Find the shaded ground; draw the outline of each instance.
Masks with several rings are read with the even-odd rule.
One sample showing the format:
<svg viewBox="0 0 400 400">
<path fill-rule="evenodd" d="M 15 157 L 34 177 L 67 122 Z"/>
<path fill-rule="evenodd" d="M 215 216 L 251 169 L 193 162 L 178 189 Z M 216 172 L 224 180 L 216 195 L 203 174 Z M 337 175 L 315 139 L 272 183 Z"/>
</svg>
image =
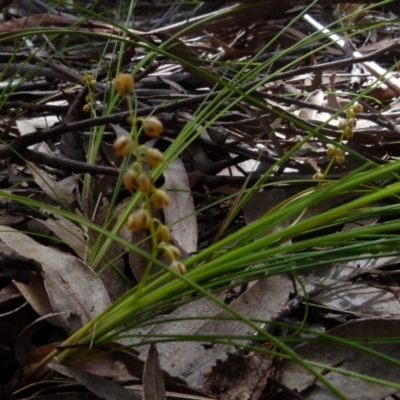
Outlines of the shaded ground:
<svg viewBox="0 0 400 400">
<path fill-rule="evenodd" d="M 199 137 L 188 145 L 171 169 L 156 179 L 156 185 L 192 193 L 179 203 L 177 216 L 162 214 L 158 218 L 173 221 L 199 211 L 184 223 L 173 239 L 186 258 L 207 247 L 214 241 L 260 218 L 277 204 L 314 185 L 325 171 L 331 180 L 338 180 L 369 160 L 381 165 L 399 158 L 397 118 L 400 87 L 397 81 L 398 30 L 389 7 L 379 7 L 353 14 L 359 5 L 317 4 L 307 14 L 321 25 L 343 30 L 352 24 L 370 28 L 351 37 L 343 48 L 322 35 L 296 48 L 296 44 L 316 31 L 309 19 L 295 18 L 310 3 L 272 2 L 238 9 L 229 4 L 210 2 L 199 4 L 140 2 L 130 18 L 127 4 L 80 2 L 76 8 L 35 1 L 2 2 L 3 20 L 0 24 L 1 102 L 1 189 L 81 215 L 102 227 L 112 203 L 121 165 L 111 148 L 115 138 L 130 130 L 126 102 L 118 100 L 111 106 L 110 93 L 116 70 L 130 72 L 150 54 L 149 46 L 160 51 L 135 74 L 135 106 L 138 117 L 156 114 L 165 127 L 162 137 L 150 144 L 165 152 L 190 122 L 223 91 L 223 82 L 231 84 L 232 94 L 224 98 L 194 131 L 201 130 Z M 29 352 L 64 340 L 90 318 L 141 280 L 145 264 L 119 244 L 111 248 L 101 266 L 112 260 L 123 281 L 107 270 L 97 277 L 85 268 L 87 246 L 94 245 L 101 235 L 55 214 L 8 199 L 0 202 L 1 225 L 0 368 L 1 384 L 7 386 Z M 323 386 L 299 372 L 293 364 L 277 365 L 273 357 L 239 351 L 230 343 L 214 345 L 180 342 L 158 345 L 161 366 L 171 377 L 164 376 L 168 391 L 222 398 L 332 398 Z M 306 326 L 326 330 L 335 327 L 337 336 L 362 338 L 365 331 L 371 331 L 375 320 L 359 321 L 349 327 L 341 323 L 367 317 L 381 321 L 375 337 L 396 336 L 397 320 L 400 311 L 397 298 L 397 258 L 380 261 L 360 260 L 344 271 L 340 262 L 333 268 L 302 275 L 312 305 Z M 249 317 L 260 320 L 299 324 L 305 316 L 303 292 L 287 277 L 279 276 L 221 294 L 221 298 Z M 387 370 L 380 364 L 360 370 L 351 363 L 360 356 L 334 347 L 323 352 L 317 345 L 304 346 L 298 353 L 317 362 L 327 362 L 368 374 L 385 371 L 375 378 L 397 381 L 395 368 Z M 141 344 L 140 360 L 134 353 L 110 360 L 99 375 L 119 379 L 129 376 L 128 385 L 140 383 L 148 348 L 136 338 L 134 344 Z M 230 324 L 222 319 L 192 326 L 171 324 L 149 326 L 149 333 L 254 334 L 245 324 Z M 233 199 L 229 197 L 249 187 L 274 167 L 263 183 L 272 185 L 256 194 L 228 226 Z M 197 300 L 174 311 L 176 318 L 211 315 L 221 319 L 227 314 L 209 300 Z M 114 398 L 104 392 L 109 380 L 90 385 L 82 374 L 64 370 L 56 370 L 81 385 L 69 389 L 75 399 L 88 388 L 93 398 Z M 347 393 L 370 393 L 370 398 L 382 398 L 396 393 L 393 387 L 374 393 L 367 383 L 346 386 Z M 357 100 L 364 108 L 354 116 L 341 110 L 367 87 L 372 88 Z M 147 251 L 149 243 L 124 231 L 120 236 Z M 123 30 L 110 22 L 130 20 L 125 46 L 120 47 Z M 372 69 L 368 61 L 375 61 L 391 79 L 385 84 L 375 83 L 382 71 Z M 312 215 L 349 199 L 349 195 L 307 211 Z M 88 150 L 97 133 L 102 136 L 98 155 L 92 159 Z M 70 311 L 68 317 L 59 316 L 30 326 L 39 316 Z M 15 394 L 16 399 L 40 394 L 40 385 Z M 230 13 L 219 10 L 219 17 L 207 22 L 203 13 L 230 6 Z M 122 188 L 119 192 L 116 216 L 131 194 Z M 97 86 L 92 89 L 80 82 L 88 73 L 96 78 Z M 355 119 L 350 134 L 344 137 L 340 122 Z M 336 141 L 343 146 L 343 153 L 328 154 L 327 149 Z M 397 358 L 397 348 L 381 349 L 378 344 L 375 349 Z M 77 317 L 70 309 L 84 303 L 85 312 Z M 58 276 L 44 285 L 39 277 L 44 273 Z M 70 285 L 73 301 L 67 305 L 64 287 Z M 14 231 L 30 232 L 19 243 Z M 22 386 L 15 378 L 5 392 Z M 84 173 L 92 176 L 89 189 L 84 184 Z M 24 375 L 33 361 L 29 358 L 20 374 Z M 125 363 L 120 372 L 111 375 L 114 366 Z M 230 107 L 246 90 L 252 93 Z M 157 366 L 157 359 L 151 351 L 147 359 Z M 311 131 L 316 134 L 295 148 Z M 391 275 L 383 275 L 380 268 L 393 270 Z M 187 23 L 188 18 L 198 18 L 199 24 Z M 394 319 L 383 326 L 382 317 Z M 110 20 L 94 18 L 97 12 Z M 360 52 L 359 58 L 353 58 L 354 48 Z M 288 332 L 270 330 L 278 336 Z M 133 394 L 127 390 L 116 398 Z M 61 393 L 61 382 L 53 391 Z M 111 230 L 117 216 L 107 225 Z M 89 292 L 99 297 L 80 296 Z M 262 344 L 273 352 L 271 343 Z M 151 398 L 163 398 L 159 392 Z M 378 219 L 364 222 L 373 225 Z M 183 211 L 185 201 L 191 205 Z"/>
</svg>

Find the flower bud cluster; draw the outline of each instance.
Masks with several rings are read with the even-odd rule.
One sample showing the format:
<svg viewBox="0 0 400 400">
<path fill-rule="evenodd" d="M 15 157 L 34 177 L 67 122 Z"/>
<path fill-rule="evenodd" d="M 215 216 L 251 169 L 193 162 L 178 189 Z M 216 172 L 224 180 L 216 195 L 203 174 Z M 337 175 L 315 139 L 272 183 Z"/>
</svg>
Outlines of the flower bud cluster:
<svg viewBox="0 0 400 400">
<path fill-rule="evenodd" d="M 93 76 L 86 73 L 85 73 L 81 80 L 81 84 L 83 85 L 87 85 L 89 88 L 89 90 L 96 87 L 97 83 Z M 82 109 L 84 112 L 89 113 L 92 107 L 92 100 L 90 95 L 87 95 L 85 101 L 86 99 L 86 104 L 84 105 Z"/>
<path fill-rule="evenodd" d="M 127 224 L 128 229 L 134 232 L 149 229 L 154 239 L 159 245 L 159 249 L 163 250 L 167 259 L 171 262 L 170 268 L 175 271 L 182 274 L 186 272 L 185 266 L 178 260 L 181 254 L 178 248 L 170 244 L 171 238 L 170 229 L 159 220 L 153 217 L 151 205 L 158 209 L 162 209 L 170 204 L 170 198 L 165 190 L 156 188 L 152 179 L 144 170 L 141 156 L 144 155 L 144 158 L 150 168 L 154 168 L 160 165 L 164 160 L 164 156 L 162 152 L 156 149 L 145 146 L 139 146 L 138 141 L 137 123 L 141 122 L 141 128 L 145 134 L 151 137 L 158 137 L 163 131 L 163 126 L 161 122 L 158 118 L 152 116 L 145 118 L 130 119 L 133 125 L 132 134 L 118 137 L 114 143 L 114 151 L 117 157 L 129 156 L 133 151 L 136 156 L 136 160 L 127 170 L 124 174 L 122 181 L 125 188 L 129 190 L 137 190 L 143 193 L 144 197 L 144 203 L 142 207 L 136 210 L 128 217 Z M 131 113 L 133 114 L 130 98 L 130 94 L 134 88 L 134 81 L 131 75 L 127 74 L 119 74 L 115 79 L 115 90 L 122 96 L 126 96 Z"/>
<path fill-rule="evenodd" d="M 355 103 L 347 109 L 346 114 L 346 118 L 340 121 L 338 127 L 342 132 L 340 143 L 345 138 L 349 140 L 353 138 L 354 134 L 354 129 L 357 125 L 356 114 L 363 112 L 363 107 L 360 103 Z M 339 164 L 343 164 L 345 161 L 345 154 L 344 150 L 335 146 L 331 145 L 327 148 L 327 156 L 334 158 L 334 161 Z"/>
<path fill-rule="evenodd" d="M 346 139 L 352 139 L 354 135 L 353 129 L 357 126 L 356 114 L 360 113 L 363 111 L 363 107 L 360 103 L 355 103 L 347 109 L 346 114 L 346 119 L 341 120 L 338 126 L 340 130 L 342 130 L 343 134 Z"/>
<path fill-rule="evenodd" d="M 335 159 L 335 163 L 336 162 L 339 164 L 343 164 L 345 161 L 345 151 L 341 148 L 331 145 L 330 145 L 327 150 L 327 155 Z"/>
<path fill-rule="evenodd" d="M 164 257 L 165 257 L 171 262 L 170 267 L 173 271 L 181 274 L 185 274 L 186 272 L 186 268 L 182 262 L 178 260 L 181 256 L 181 253 L 178 247 L 175 246 L 170 244 L 169 242 L 161 241 L 159 244 L 159 248 L 163 250 L 164 252 Z"/>
</svg>

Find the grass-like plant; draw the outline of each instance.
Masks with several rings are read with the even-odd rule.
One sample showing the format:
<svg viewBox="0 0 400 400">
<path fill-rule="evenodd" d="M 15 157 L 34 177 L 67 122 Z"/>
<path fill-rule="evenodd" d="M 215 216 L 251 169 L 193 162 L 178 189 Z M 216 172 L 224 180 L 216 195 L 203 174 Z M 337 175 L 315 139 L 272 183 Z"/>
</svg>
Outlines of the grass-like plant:
<svg viewBox="0 0 400 400">
<path fill-rule="evenodd" d="M 116 206 L 118 189 L 123 186 L 135 192 L 111 230 L 106 227 L 113 214 L 110 210 L 104 226 L 97 226 L 89 218 L 4 190 L 0 192 L 1 197 L 64 217 L 99 234 L 99 238 L 89 251 L 86 263 L 97 272 L 104 267 L 107 252 L 112 243 L 117 243 L 145 258 L 148 264 L 142 280 L 99 315 L 66 340 L 58 349 L 50 351 L 22 380 L 28 382 L 43 377 L 48 362 L 73 363 L 96 346 L 120 339 L 132 329 L 147 323 L 166 310 L 191 298 L 206 296 L 248 325 L 258 334 L 258 340 L 273 343 L 277 350 L 275 355 L 298 362 L 340 398 L 345 399 L 345 395 L 320 372 L 320 365 L 301 358 L 286 340 L 275 336 L 219 299 L 217 293 L 223 289 L 234 287 L 239 282 L 246 282 L 279 274 L 290 274 L 295 277 L 299 271 L 333 262 L 392 256 L 400 254 L 400 224 L 396 217 L 400 211 L 398 203 L 400 190 L 400 162 L 396 161 L 378 165 L 348 148 L 345 140 L 353 140 L 353 132 L 359 113 L 363 111 L 357 102 L 367 96 L 371 88 L 367 88 L 356 96 L 352 103 L 331 118 L 335 118 L 341 113 L 346 112 L 345 122 L 341 123 L 342 134 L 338 141 L 321 133 L 327 122 L 313 128 L 287 113 L 262 101 L 254 92 L 280 73 L 291 68 L 290 64 L 278 71 L 258 79 L 275 61 L 300 47 L 326 39 L 323 33 L 312 35 L 267 61 L 257 64 L 257 55 L 242 66 L 230 80 L 212 75 L 173 52 L 174 39 L 179 38 L 182 33 L 178 33 L 158 47 L 143 37 L 131 35 L 125 26 L 119 25 L 121 37 L 114 36 L 115 54 L 122 54 L 127 45 L 142 46 L 148 53 L 130 74 L 122 73 L 117 65 L 115 74 L 107 76 L 105 83 L 113 89 L 105 91 L 102 111 L 104 116 L 111 115 L 116 105 L 123 99 L 127 101 L 132 130 L 128 135 L 119 137 L 114 144 L 116 155 L 122 158 L 133 153 L 136 160 L 131 166 L 126 160 L 121 163 L 121 172 L 111 204 Z M 314 138 L 329 144 L 328 153 L 333 159 L 327 169 L 308 181 L 308 187 L 274 208 L 258 220 L 222 238 L 183 261 L 179 259 L 180 251 L 169 243 L 169 228 L 153 217 L 152 207 L 161 208 L 169 205 L 168 194 L 155 187 L 154 183 L 173 159 L 177 157 L 202 133 L 238 104 L 245 104 L 287 120 L 306 132 L 304 137 L 251 186 L 244 188 L 232 211 L 231 220 L 237 215 L 252 195 L 273 185 L 268 179 L 303 145 Z M 134 75 L 143 67 L 152 63 L 160 54 L 193 70 L 215 86 L 203 98 L 201 106 L 164 153 L 142 146 L 139 141 L 140 131 L 157 138 L 162 132 L 162 126 L 155 115 L 142 116 L 135 101 Z M 148 253 L 117 235 L 125 224 L 133 231 L 147 229 L 152 243 L 152 251 Z M 331 179 L 330 174 L 333 163 L 345 162 L 344 153 L 361 161 L 360 166 L 339 179 Z M 348 194 L 355 194 L 353 198 L 329 209 L 316 216 L 306 217 L 304 211 L 318 204 Z M 91 136 L 87 162 L 95 163 L 104 131 L 104 126 L 91 126 Z M 360 226 L 347 231 L 340 231 L 340 227 L 345 223 L 358 221 L 373 216 L 392 217 L 370 226 Z M 206 340 L 221 343 L 238 343 L 243 337 L 234 338 L 228 334 L 219 338 L 180 336 L 167 337 L 168 340 Z M 108 35 L 80 32 L 86 41 L 110 41 Z M 88 198 L 93 184 L 91 176 L 86 175 L 83 182 L 82 198 Z M 14 40 L 37 33 L 38 28 L 13 34 Z M 83 84 L 91 88 L 96 87 L 95 78 L 85 73 Z M 67 27 L 62 30 L 50 28 L 48 35 L 74 34 Z M 360 345 L 349 339 L 344 343 L 368 352 L 368 348 Z M 171 261 L 167 265 L 157 257 L 161 251 Z M 143 155 L 152 172 L 146 173 L 141 160 Z M 325 365 L 325 369 L 347 374 L 352 373 Z M 336 342 L 340 339 L 318 334 L 320 338 Z M 273 231 L 285 221 L 292 221 L 289 226 Z M 151 275 L 153 265 L 160 267 L 161 272 Z M 397 383 L 380 381 L 376 383 L 398 387 Z M 272 44 L 272 40 L 258 54 L 263 54 Z M 248 347 L 263 352 L 267 350 L 249 345 Z M 93 102 L 93 97 L 88 96 L 88 104 Z M 164 338 L 148 338 L 155 342 Z M 307 331 L 304 327 L 295 327 L 301 331 Z M 387 360 L 398 366 L 397 360 Z M 371 379 L 366 376 L 357 376 L 361 379 Z M 85 111 L 95 112 L 89 106 Z M 384 356 L 371 353 L 371 357 Z M 321 48 L 332 44 L 327 42 Z"/>
</svg>

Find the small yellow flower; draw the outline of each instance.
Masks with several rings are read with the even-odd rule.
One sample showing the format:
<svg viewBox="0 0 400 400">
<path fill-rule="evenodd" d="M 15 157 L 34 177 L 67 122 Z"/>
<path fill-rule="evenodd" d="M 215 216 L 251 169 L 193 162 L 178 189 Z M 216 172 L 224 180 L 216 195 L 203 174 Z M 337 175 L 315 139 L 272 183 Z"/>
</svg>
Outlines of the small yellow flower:
<svg viewBox="0 0 400 400">
<path fill-rule="evenodd" d="M 355 114 L 364 112 L 363 111 L 363 106 L 361 104 L 357 103 L 356 102 L 353 106 L 353 110 Z"/>
<path fill-rule="evenodd" d="M 335 160 L 338 164 L 343 164 L 345 161 L 345 157 L 343 156 L 337 156 L 336 155 Z"/>
<path fill-rule="evenodd" d="M 81 79 L 81 84 L 86 85 L 84 84 L 89 84 L 90 81 L 94 80 L 93 76 L 85 73 L 83 77 Z"/>
<path fill-rule="evenodd" d="M 131 137 L 127 135 L 123 136 L 119 136 L 115 141 L 113 146 L 115 154 L 119 157 L 122 157 L 127 155 L 131 153 L 133 146 L 133 141 Z"/>
<path fill-rule="evenodd" d="M 345 120 L 341 120 L 338 125 L 338 129 L 342 130 L 346 128 L 347 126 L 347 121 Z"/>
<path fill-rule="evenodd" d="M 156 230 L 156 235 L 159 241 L 166 242 L 164 243 L 169 243 L 171 239 L 170 229 L 167 226 L 163 225 L 159 225 Z"/>
<path fill-rule="evenodd" d="M 89 81 L 89 85 L 93 88 L 97 86 L 97 81 L 93 79 Z"/>
<path fill-rule="evenodd" d="M 153 194 L 151 199 L 153 203 L 153 204 L 157 209 L 161 209 L 164 207 L 168 206 L 170 203 L 170 199 L 168 195 L 165 191 L 161 189 L 153 190 Z"/>
<path fill-rule="evenodd" d="M 345 151 L 343 149 L 339 148 L 337 148 L 336 151 L 336 155 L 339 156 L 343 156 L 345 155 Z"/>
<path fill-rule="evenodd" d="M 91 105 L 89 104 L 85 104 L 82 109 L 83 111 L 87 113 L 90 112 L 91 108 Z"/>
<path fill-rule="evenodd" d="M 138 176 L 137 172 L 132 169 L 130 169 L 124 174 L 123 179 L 123 183 L 124 187 L 128 190 L 137 190 L 139 187 L 138 182 L 137 180 Z"/>
<path fill-rule="evenodd" d="M 135 232 L 140 230 L 149 228 L 150 226 L 151 219 L 149 214 L 146 210 L 142 209 L 140 209 L 135 211 L 128 217 L 127 224 L 127 228 L 134 232 Z"/>
<path fill-rule="evenodd" d="M 354 134 L 353 129 L 348 126 L 348 127 L 345 128 L 343 132 L 346 138 L 349 139 L 353 138 Z"/>
<path fill-rule="evenodd" d="M 163 125 L 161 121 L 156 117 L 152 116 L 147 118 L 143 121 L 143 130 L 146 135 L 154 138 L 160 136 L 163 131 Z"/>
<path fill-rule="evenodd" d="M 132 91 L 134 87 L 134 81 L 132 76 L 128 74 L 124 73 L 121 73 L 116 76 L 115 81 L 115 89 L 121 96 L 125 96 L 129 95 Z"/>
<path fill-rule="evenodd" d="M 165 250 L 164 256 L 170 261 L 174 261 L 178 259 L 181 255 L 181 253 L 179 249 L 176 246 L 170 245 L 166 246 L 165 246 L 164 250 Z"/>
<path fill-rule="evenodd" d="M 349 120 L 348 118 L 347 124 L 348 122 L 348 127 L 352 128 L 352 129 L 356 127 L 357 123 L 356 119 L 354 118 L 350 118 Z"/>
<path fill-rule="evenodd" d="M 178 261 L 173 261 L 170 266 L 171 270 L 175 271 L 176 272 L 181 274 L 182 275 L 186 274 L 186 268 L 182 262 Z"/>
<path fill-rule="evenodd" d="M 348 109 L 346 113 L 347 119 L 354 118 L 355 118 L 355 113 L 352 107 Z"/>
<path fill-rule="evenodd" d="M 164 156 L 162 152 L 157 149 L 151 148 L 147 148 L 145 154 L 145 159 L 149 166 L 153 168 L 156 167 L 162 163 L 164 159 Z"/>
<path fill-rule="evenodd" d="M 142 173 L 137 179 L 137 183 L 140 191 L 144 193 L 146 193 L 150 192 L 153 188 L 153 182 L 151 178 L 146 174 Z"/>
<path fill-rule="evenodd" d="M 335 146 L 330 145 L 327 150 L 327 155 L 331 157 L 332 157 L 336 155 L 337 149 Z"/>
<path fill-rule="evenodd" d="M 319 180 L 324 178 L 324 175 L 320 170 L 314 174 L 313 177 L 314 180 Z"/>
</svg>

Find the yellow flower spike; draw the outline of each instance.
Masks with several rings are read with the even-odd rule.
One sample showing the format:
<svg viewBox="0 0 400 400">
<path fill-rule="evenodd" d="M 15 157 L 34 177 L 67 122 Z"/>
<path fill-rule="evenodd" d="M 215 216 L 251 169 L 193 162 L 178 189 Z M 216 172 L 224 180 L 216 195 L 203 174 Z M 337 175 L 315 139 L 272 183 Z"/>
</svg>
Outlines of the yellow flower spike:
<svg viewBox="0 0 400 400">
<path fill-rule="evenodd" d="M 354 113 L 362 113 L 364 108 L 363 107 L 361 104 L 357 103 L 356 102 L 353 106 L 353 109 Z"/>
<path fill-rule="evenodd" d="M 335 160 L 338 164 L 343 164 L 345 161 L 345 157 L 343 156 L 337 156 L 336 155 Z"/>
<path fill-rule="evenodd" d="M 116 76 L 114 84 L 115 84 L 115 89 L 121 96 L 125 96 L 129 95 L 132 91 L 134 87 L 134 81 L 133 77 L 129 74 L 123 73 L 121 73 Z"/>
<path fill-rule="evenodd" d="M 128 135 L 124 135 L 126 136 L 120 136 L 115 140 L 114 145 L 113 144 L 115 154 L 119 157 L 122 157 L 127 155 L 131 153 L 134 144 L 132 138 Z"/>
<path fill-rule="evenodd" d="M 348 126 L 348 127 L 345 128 L 343 132 L 346 138 L 349 139 L 353 138 L 354 134 L 353 129 Z"/>
<path fill-rule="evenodd" d="M 137 172 L 131 169 L 130 169 L 124 174 L 123 179 L 123 183 L 124 187 L 128 190 L 137 190 L 139 187 L 137 177 L 138 179 L 138 175 Z"/>
<path fill-rule="evenodd" d="M 327 155 L 330 157 L 334 157 L 336 155 L 337 149 L 335 146 L 330 145 L 327 149 Z"/>
<path fill-rule="evenodd" d="M 147 118 L 143 121 L 143 125 L 142 128 L 145 134 L 150 137 L 155 138 L 160 136 L 163 131 L 163 125 L 161 121 L 156 117 L 152 116 Z"/>
<path fill-rule="evenodd" d="M 87 113 L 90 112 L 91 108 L 91 105 L 89 104 L 85 104 L 82 109 L 83 111 Z"/>
<path fill-rule="evenodd" d="M 128 217 L 127 224 L 128 229 L 129 229 L 134 232 L 144 229 L 148 229 L 150 227 L 151 219 L 149 214 L 147 210 L 141 209 L 135 211 Z"/>
<path fill-rule="evenodd" d="M 170 230 L 167 226 L 163 225 L 159 225 L 156 230 L 156 235 L 160 242 L 161 241 L 167 243 L 169 243 L 171 239 L 171 235 Z"/>
<path fill-rule="evenodd" d="M 153 194 L 151 199 L 153 204 L 157 209 L 161 209 L 164 207 L 168 206 L 170 203 L 170 199 L 168 195 L 165 191 L 161 189 L 153 190 Z"/>
<path fill-rule="evenodd" d="M 178 261 L 173 261 L 170 266 L 171 269 L 176 272 L 182 274 L 180 275 L 185 275 L 187 271 L 186 272 L 186 268 L 182 262 Z"/>
<path fill-rule="evenodd" d="M 153 188 L 153 182 L 151 178 L 146 174 L 142 173 L 137 179 L 137 183 L 140 191 L 144 193 L 146 193 L 150 192 Z"/>
<path fill-rule="evenodd" d="M 93 79 L 89 81 L 89 85 L 93 88 L 97 86 L 97 81 Z"/>
<path fill-rule="evenodd" d="M 153 168 L 156 167 L 162 163 L 164 159 L 164 156 L 162 152 L 157 149 L 151 148 L 147 148 L 145 152 L 145 159 L 149 166 Z"/>
</svg>

